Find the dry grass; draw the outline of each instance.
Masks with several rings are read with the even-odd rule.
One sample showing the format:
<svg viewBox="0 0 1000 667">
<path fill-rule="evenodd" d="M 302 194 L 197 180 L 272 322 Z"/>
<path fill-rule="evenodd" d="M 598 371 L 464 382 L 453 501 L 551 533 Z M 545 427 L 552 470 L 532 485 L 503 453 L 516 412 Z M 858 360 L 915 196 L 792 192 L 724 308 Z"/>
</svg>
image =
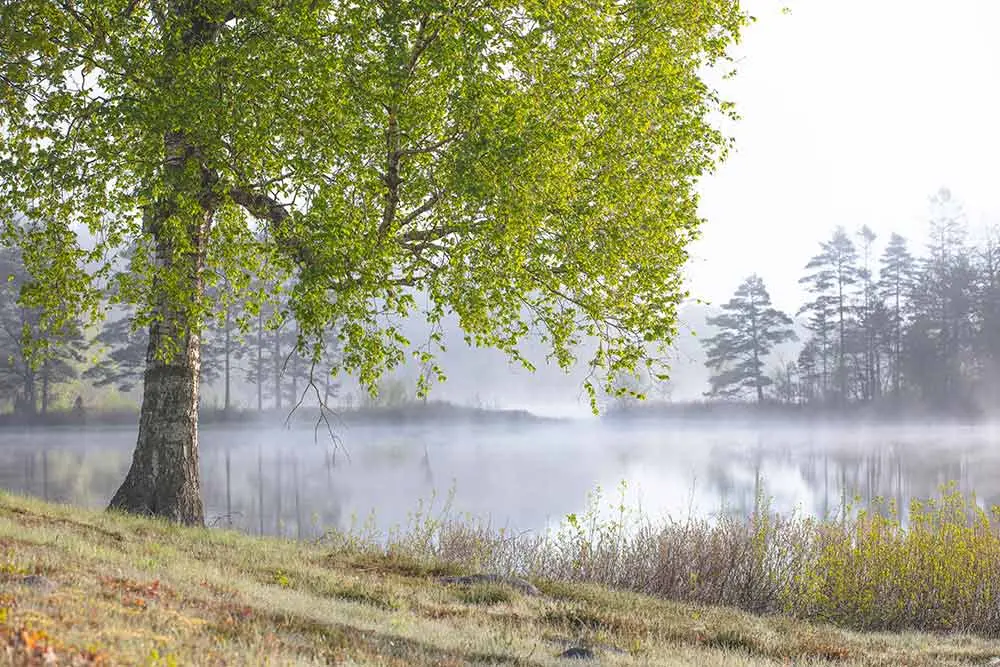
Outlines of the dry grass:
<svg viewBox="0 0 1000 667">
<path fill-rule="evenodd" d="M 730 608 L 668 601 L 588 583 L 535 580 L 543 595 L 529 596 L 495 582 L 467 587 L 440 584 L 437 577 L 464 572 L 462 566 L 409 557 L 399 545 L 389 551 L 255 538 L 225 531 L 182 528 L 157 521 L 75 509 L 0 493 L 0 646 L 0 663 L 22 665 L 45 664 L 44 655 L 56 656 L 59 665 L 436 665 L 572 665 L 556 656 L 572 644 L 593 647 L 603 665 L 711 665 L 750 667 L 789 665 L 981 665 L 1000 653 L 999 643 L 966 635 L 861 634 L 775 615 L 761 616 Z M 53 590 L 23 584 L 25 575 L 39 574 L 56 584 Z"/>
<path fill-rule="evenodd" d="M 781 517 L 770 513 L 762 497 L 755 512 L 747 518 L 723 516 L 713 521 L 695 517 L 652 521 L 624 505 L 625 487 L 621 486 L 621 498 L 605 507 L 599 489 L 593 494 L 584 516 L 568 515 L 558 530 L 545 535 L 510 535 L 470 519 L 451 519 L 447 502 L 436 518 L 427 509 L 416 514 L 407 531 L 382 541 L 391 552 L 399 552 L 425 563 L 548 580 L 595 584 L 681 602 L 734 607 L 757 614 L 782 613 L 862 631 L 964 632 L 1000 639 L 1000 506 L 987 510 L 948 483 L 937 498 L 912 502 L 905 523 L 894 504 L 877 500 L 867 507 L 845 507 L 841 517 L 820 521 L 804 516 Z M 379 540 L 361 530 L 329 534 L 331 545 L 363 550 Z"/>
</svg>

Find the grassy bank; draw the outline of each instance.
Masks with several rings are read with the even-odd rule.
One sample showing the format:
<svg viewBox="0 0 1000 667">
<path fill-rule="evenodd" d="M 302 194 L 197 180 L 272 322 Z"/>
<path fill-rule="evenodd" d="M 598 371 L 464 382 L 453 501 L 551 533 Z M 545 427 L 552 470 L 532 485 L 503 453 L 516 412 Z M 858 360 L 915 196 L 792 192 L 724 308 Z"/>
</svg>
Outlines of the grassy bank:
<svg viewBox="0 0 1000 667">
<path fill-rule="evenodd" d="M 616 591 L 594 582 L 606 578 L 595 558 L 602 553 L 607 568 L 641 537 L 629 537 L 615 547 L 593 543 L 591 553 L 559 553 L 558 548 L 580 547 L 572 535 L 587 535 L 584 516 L 570 521 L 562 538 L 549 543 L 547 561 L 537 540 L 534 552 L 513 551 L 530 547 L 524 538 L 423 520 L 382 548 L 344 534 L 313 545 L 255 538 L 225 531 L 180 528 L 156 521 L 85 511 L 0 493 L 0 646 L 0 663 L 41 664 L 46 653 L 57 657 L 59 665 L 134 664 L 157 665 L 355 664 L 390 665 L 553 665 L 573 663 L 557 656 L 572 647 L 587 648 L 605 665 L 939 665 L 984 664 L 1000 653 L 1000 642 L 961 634 L 861 633 L 796 619 L 786 614 L 757 615 L 734 608 L 666 600 L 633 592 Z M 440 578 L 487 570 L 514 571 L 528 566 L 566 575 L 563 581 L 533 578 L 537 591 L 503 582 L 447 583 Z M 711 541 L 720 533 L 702 535 L 706 567 L 742 566 L 724 560 L 737 556 Z M 643 574 L 636 562 L 612 584 L 628 588 L 626 578 Z"/>
</svg>

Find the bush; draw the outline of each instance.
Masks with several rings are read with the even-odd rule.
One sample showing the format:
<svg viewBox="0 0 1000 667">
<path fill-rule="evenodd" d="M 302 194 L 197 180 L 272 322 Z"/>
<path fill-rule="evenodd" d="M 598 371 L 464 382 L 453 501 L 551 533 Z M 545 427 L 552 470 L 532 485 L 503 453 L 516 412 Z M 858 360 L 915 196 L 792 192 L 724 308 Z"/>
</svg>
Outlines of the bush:
<svg viewBox="0 0 1000 667">
<path fill-rule="evenodd" d="M 997 508 L 990 515 L 976 503 L 975 496 L 963 496 L 951 485 L 942 489 L 941 498 L 911 502 L 908 525 L 904 525 L 894 503 L 875 502 L 871 508 L 861 510 L 853 520 L 819 526 L 812 536 L 811 558 L 789 588 L 788 606 L 803 615 L 857 628 L 895 630 L 914 628 L 925 630 L 958 630 L 994 635 L 1000 627 L 1000 533 L 996 522 Z"/>
<path fill-rule="evenodd" d="M 566 516 L 557 529 L 546 534 L 514 534 L 467 517 L 460 520 L 450 516 L 450 500 L 437 517 L 423 505 L 411 518 L 411 525 L 376 542 L 333 532 L 328 537 L 342 549 L 376 549 L 393 558 L 405 558 L 428 570 L 443 567 L 549 581 L 588 582 L 679 601 L 736 607 L 756 613 L 778 612 L 862 630 L 965 631 L 993 637 L 1000 633 L 1000 507 L 988 512 L 979 506 L 974 495 L 964 496 L 952 484 L 942 488 L 940 498 L 912 502 L 905 522 L 894 504 L 877 500 L 868 507 L 845 507 L 841 516 L 823 521 L 801 516 L 781 517 L 771 512 L 761 497 L 749 518 L 723 516 L 714 521 L 695 518 L 654 522 L 625 507 L 623 483 L 620 502 L 611 505 L 611 519 L 601 514 L 601 489 L 591 493 L 586 513 Z"/>
</svg>

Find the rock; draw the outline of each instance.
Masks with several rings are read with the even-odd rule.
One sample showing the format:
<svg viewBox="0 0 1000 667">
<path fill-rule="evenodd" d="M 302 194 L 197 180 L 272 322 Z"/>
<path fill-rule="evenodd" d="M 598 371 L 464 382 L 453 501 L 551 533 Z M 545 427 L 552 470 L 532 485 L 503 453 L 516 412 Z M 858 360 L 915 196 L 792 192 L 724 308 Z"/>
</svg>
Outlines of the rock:
<svg viewBox="0 0 1000 667">
<path fill-rule="evenodd" d="M 56 588 L 56 584 L 46 577 L 34 574 L 22 577 L 19 581 L 20 584 L 25 586 L 51 591 Z"/>
<path fill-rule="evenodd" d="M 575 646 L 566 650 L 558 656 L 559 658 L 591 660 L 596 659 L 596 655 L 591 649 L 583 647 Z"/>
<path fill-rule="evenodd" d="M 589 642 L 586 642 L 579 638 L 575 640 L 563 639 L 550 639 L 552 642 L 560 645 L 566 649 L 581 648 L 585 642 L 586 646 L 586 649 L 598 654 L 601 653 L 609 653 L 619 655 L 628 655 L 628 651 L 609 644 Z"/>
<path fill-rule="evenodd" d="M 493 574 L 477 574 L 475 575 L 440 577 L 438 581 L 445 584 L 472 585 L 487 583 L 493 583 L 507 585 L 526 595 L 533 596 L 539 596 L 541 593 L 535 586 L 526 580 L 515 577 L 509 577 Z"/>
</svg>

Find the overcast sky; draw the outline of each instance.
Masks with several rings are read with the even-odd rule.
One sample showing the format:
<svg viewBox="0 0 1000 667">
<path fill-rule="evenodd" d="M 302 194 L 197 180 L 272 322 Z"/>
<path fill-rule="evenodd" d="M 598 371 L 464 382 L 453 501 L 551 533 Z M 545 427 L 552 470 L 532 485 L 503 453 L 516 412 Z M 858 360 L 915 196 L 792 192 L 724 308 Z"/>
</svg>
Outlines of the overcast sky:
<svg viewBox="0 0 1000 667">
<path fill-rule="evenodd" d="M 803 296 L 797 283 L 805 263 L 838 223 L 852 230 L 866 223 L 878 233 L 881 245 L 894 230 L 923 246 L 929 212 L 929 197 L 944 185 L 961 201 L 972 232 L 1000 222 L 1000 41 L 995 36 L 1000 20 L 1000 0 L 750 0 L 743 5 L 758 18 L 734 53 L 739 58 L 737 78 L 723 83 L 724 96 L 736 103 L 743 120 L 731 128 L 737 148 L 718 172 L 702 183 L 703 238 L 693 247 L 688 272 L 692 295 L 720 303 L 727 300 L 740 281 L 755 270 L 764 278 L 778 307 L 794 312 Z"/>
</svg>

